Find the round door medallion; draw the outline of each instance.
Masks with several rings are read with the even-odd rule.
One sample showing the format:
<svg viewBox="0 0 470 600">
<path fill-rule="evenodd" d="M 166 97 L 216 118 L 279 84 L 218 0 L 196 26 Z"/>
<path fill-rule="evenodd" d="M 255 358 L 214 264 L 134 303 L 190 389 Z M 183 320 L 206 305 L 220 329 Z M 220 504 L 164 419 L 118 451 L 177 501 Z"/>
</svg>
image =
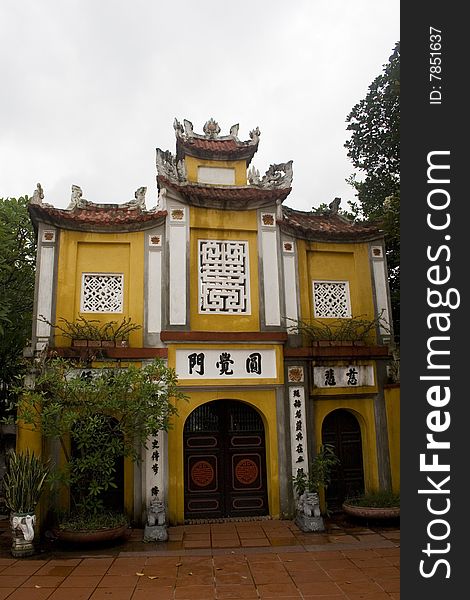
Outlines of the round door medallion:
<svg viewBox="0 0 470 600">
<path fill-rule="evenodd" d="M 235 468 L 235 473 L 237 480 L 241 483 L 245 485 L 249 485 L 256 481 L 258 477 L 259 471 L 257 464 L 253 460 L 245 458 L 238 462 Z"/>
<path fill-rule="evenodd" d="M 200 487 L 205 487 L 212 483 L 214 479 L 214 470 L 210 463 L 204 460 L 200 460 L 194 464 L 191 469 L 191 478 L 194 483 Z"/>
</svg>

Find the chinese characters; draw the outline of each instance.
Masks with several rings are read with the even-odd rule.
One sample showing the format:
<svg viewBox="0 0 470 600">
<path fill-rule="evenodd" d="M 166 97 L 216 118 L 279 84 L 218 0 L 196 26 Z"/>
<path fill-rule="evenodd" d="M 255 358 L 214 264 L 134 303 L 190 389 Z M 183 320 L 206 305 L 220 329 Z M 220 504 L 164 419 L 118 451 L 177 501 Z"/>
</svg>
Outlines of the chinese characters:
<svg viewBox="0 0 470 600">
<path fill-rule="evenodd" d="M 205 374 L 206 356 L 204 352 L 193 352 L 187 356 L 188 364 L 188 371 L 190 375 L 197 375 L 201 376 Z M 218 359 L 215 363 L 215 367 L 219 370 L 218 374 L 221 376 L 229 376 L 234 375 L 233 366 L 235 361 L 233 360 L 230 352 L 222 352 L 218 355 Z M 262 375 L 262 355 L 258 352 L 254 352 L 249 354 L 245 361 L 245 372 L 248 374 L 253 374 Z"/>
</svg>

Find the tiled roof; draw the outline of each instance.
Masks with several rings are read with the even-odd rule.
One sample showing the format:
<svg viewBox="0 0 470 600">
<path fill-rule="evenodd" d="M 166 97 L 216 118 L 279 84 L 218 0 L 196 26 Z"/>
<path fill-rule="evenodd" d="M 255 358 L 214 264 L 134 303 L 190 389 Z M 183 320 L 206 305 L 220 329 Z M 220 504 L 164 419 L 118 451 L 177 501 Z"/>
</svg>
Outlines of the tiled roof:
<svg viewBox="0 0 470 600">
<path fill-rule="evenodd" d="M 220 202 L 223 209 L 223 204 L 230 204 L 233 209 L 233 203 L 240 203 L 240 208 L 251 208 L 245 204 L 252 202 L 265 203 L 273 203 L 277 200 L 284 200 L 289 194 L 292 188 L 281 188 L 273 189 L 259 188 L 251 185 L 235 187 L 236 186 L 215 186 L 199 184 L 177 184 L 162 176 L 157 176 L 159 187 L 166 187 L 176 191 L 186 198 L 189 203 L 198 206 L 203 206 L 208 202 Z"/>
<path fill-rule="evenodd" d="M 40 221 L 66 229 L 78 229 L 96 231 L 124 230 L 133 231 L 149 228 L 162 222 L 166 215 L 166 211 L 144 210 L 137 206 L 110 204 L 96 204 L 85 201 L 82 208 L 76 207 L 71 210 L 65 209 L 60 209 L 44 204 L 29 204 L 28 209 L 35 227 Z"/>
<path fill-rule="evenodd" d="M 197 158 L 221 160 L 238 160 L 245 159 L 248 165 L 251 161 L 258 148 L 258 143 L 248 142 L 241 142 L 234 139 L 205 139 L 196 137 L 184 138 L 177 137 L 177 158 L 180 159 L 186 154 Z"/>
<path fill-rule="evenodd" d="M 294 236 L 310 240 L 319 240 L 326 239 L 330 241 L 349 241 L 360 240 L 365 241 L 383 237 L 382 230 L 376 225 L 371 223 L 351 222 L 345 218 L 337 214 L 318 214 L 314 212 L 306 212 L 295 210 L 289 207 L 283 206 L 283 220 L 279 222 L 281 230 Z"/>
</svg>

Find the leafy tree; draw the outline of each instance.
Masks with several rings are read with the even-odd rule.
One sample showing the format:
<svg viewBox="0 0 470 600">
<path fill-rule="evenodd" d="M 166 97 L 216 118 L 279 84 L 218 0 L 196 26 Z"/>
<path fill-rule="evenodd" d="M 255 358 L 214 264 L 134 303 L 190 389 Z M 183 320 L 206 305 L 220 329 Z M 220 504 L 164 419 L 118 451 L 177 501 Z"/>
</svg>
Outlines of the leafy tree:
<svg viewBox="0 0 470 600">
<path fill-rule="evenodd" d="M 31 328 L 35 274 L 36 241 L 34 231 L 27 210 L 28 196 L 17 198 L 0 198 L 0 387 L 0 393 L 5 394 L 15 376 L 20 373 L 22 351 L 31 333 Z"/>
<path fill-rule="evenodd" d="M 85 520 L 107 514 L 106 494 L 110 488 L 116 488 L 116 460 L 126 456 L 134 462 L 141 461 L 141 448 L 145 446 L 149 437 L 169 428 L 172 416 L 177 414 L 176 402 L 187 398 L 177 386 L 177 377 L 174 370 L 169 368 L 160 359 L 140 368 L 132 364 L 124 368 L 104 368 L 79 372 L 80 365 L 72 361 L 53 357 L 37 365 L 34 389 L 26 385 L 18 387 L 18 407 L 17 418 L 35 430 L 41 431 L 44 438 L 58 442 L 65 458 L 65 465 L 56 465 L 53 471 L 53 481 L 61 488 L 70 489 L 72 519 L 85 516 Z"/>
<path fill-rule="evenodd" d="M 400 258 L 399 211 L 400 199 L 400 154 L 399 150 L 400 106 L 400 43 L 398 42 L 382 72 L 372 83 L 365 98 L 355 105 L 347 118 L 347 130 L 351 132 L 351 137 L 345 144 L 354 167 L 360 172 L 358 177 L 355 173 L 348 181 L 355 188 L 358 201 L 349 204 L 359 219 L 375 220 L 379 222 L 384 230 L 387 248 L 387 257 L 395 336 L 399 334 L 400 288 L 399 268 Z"/>
</svg>

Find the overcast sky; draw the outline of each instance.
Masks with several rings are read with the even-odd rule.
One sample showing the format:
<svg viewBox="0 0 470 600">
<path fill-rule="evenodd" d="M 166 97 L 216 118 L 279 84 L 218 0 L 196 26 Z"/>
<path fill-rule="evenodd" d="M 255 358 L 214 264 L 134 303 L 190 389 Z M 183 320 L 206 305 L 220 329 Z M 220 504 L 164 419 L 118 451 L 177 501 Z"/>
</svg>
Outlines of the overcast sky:
<svg viewBox="0 0 470 600">
<path fill-rule="evenodd" d="M 399 0 L 206 0 L 169 2 L 146 0 L 0 0 L 0 197 L 32 195 L 38 181 L 42 184 L 46 202 L 62 208 L 69 203 L 72 183 L 80 186 L 87 201 L 122 203 L 133 199 L 136 188 L 147 185 L 147 208 L 154 207 L 157 198 L 155 147 L 175 152 L 174 118 L 191 120 L 198 134 L 211 116 L 218 122 L 225 136 L 233 124 L 240 123 L 239 138 L 246 141 L 250 130 L 259 125 L 262 139 L 253 163 L 263 175 L 270 164 L 293 160 L 293 190 L 285 204 L 304 211 L 339 196 L 345 209 L 355 192 L 344 180 L 354 171 L 346 155 L 346 118 L 352 107 L 366 95 L 369 84 L 380 74 L 399 38 Z"/>
</svg>

